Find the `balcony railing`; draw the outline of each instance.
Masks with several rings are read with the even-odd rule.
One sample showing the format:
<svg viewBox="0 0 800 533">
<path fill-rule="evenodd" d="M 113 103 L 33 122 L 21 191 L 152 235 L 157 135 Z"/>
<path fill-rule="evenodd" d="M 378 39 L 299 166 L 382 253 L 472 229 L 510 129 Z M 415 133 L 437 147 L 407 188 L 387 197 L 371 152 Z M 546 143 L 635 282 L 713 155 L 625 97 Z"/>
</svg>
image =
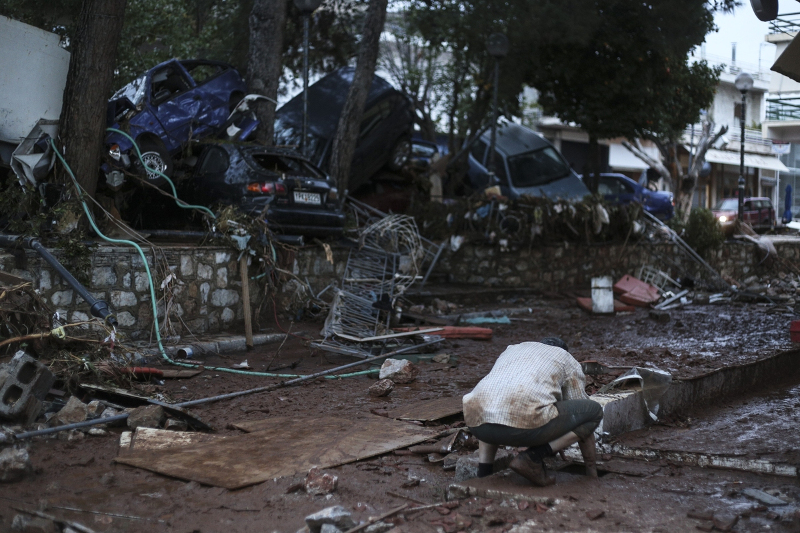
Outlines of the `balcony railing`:
<svg viewBox="0 0 800 533">
<path fill-rule="evenodd" d="M 796 98 L 767 99 L 767 107 L 766 116 L 767 120 L 779 121 L 800 120 L 800 97 L 794 97 Z"/>
<path fill-rule="evenodd" d="M 800 13 L 788 13 L 779 15 L 776 19 L 770 22 L 770 34 L 776 34 L 780 33 L 789 34 L 799 33 L 800 29 Z"/>
<path fill-rule="evenodd" d="M 751 129 L 745 128 L 745 144 L 756 145 L 771 148 L 773 143 L 771 139 L 763 138 L 761 130 L 755 129 Z M 695 144 L 698 142 L 702 133 L 702 125 L 696 123 L 694 131 L 694 142 L 692 143 L 692 133 L 691 126 L 687 127 L 684 131 L 683 141 L 687 144 Z M 724 136 L 731 142 L 741 142 L 741 136 L 739 128 L 735 128 L 734 132 L 732 127 Z"/>
</svg>

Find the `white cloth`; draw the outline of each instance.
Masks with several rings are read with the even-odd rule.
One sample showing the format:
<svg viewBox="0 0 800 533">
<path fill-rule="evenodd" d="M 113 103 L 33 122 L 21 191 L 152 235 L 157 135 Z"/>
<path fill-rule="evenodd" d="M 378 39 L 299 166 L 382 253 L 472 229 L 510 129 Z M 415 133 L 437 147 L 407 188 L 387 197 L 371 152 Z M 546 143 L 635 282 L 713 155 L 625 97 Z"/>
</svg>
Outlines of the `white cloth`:
<svg viewBox="0 0 800 533">
<path fill-rule="evenodd" d="M 463 411 L 467 426 L 475 427 L 485 423 L 500 424 L 519 429 L 534 429 L 544 425 L 558 415 L 554 402 L 563 400 L 588 399 L 585 389 L 585 378 L 580 365 L 570 353 L 560 348 L 536 342 L 527 342 L 510 346 L 500 355 L 489 374 L 481 380 L 473 391 L 463 397 Z"/>
</svg>

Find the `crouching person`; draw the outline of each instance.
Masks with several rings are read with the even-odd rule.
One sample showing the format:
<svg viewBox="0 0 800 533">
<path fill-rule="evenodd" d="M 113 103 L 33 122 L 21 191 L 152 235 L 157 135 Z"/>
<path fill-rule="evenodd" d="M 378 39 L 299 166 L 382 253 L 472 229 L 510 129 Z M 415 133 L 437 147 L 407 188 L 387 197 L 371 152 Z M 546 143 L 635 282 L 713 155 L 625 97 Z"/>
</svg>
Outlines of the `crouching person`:
<svg viewBox="0 0 800 533">
<path fill-rule="evenodd" d="M 579 364 L 568 351 L 567 345 L 560 339 L 551 337 L 537 342 L 527 342 L 510 346 L 499 356 L 492 369 L 463 400 L 463 410 L 466 424 L 479 441 L 479 463 L 478 476 L 483 477 L 492 473 L 494 459 L 498 445 L 529 448 L 511 461 L 510 468 L 538 486 L 552 485 L 556 479 L 547 475 L 543 459 L 573 444 L 578 441 L 584 460 L 588 476 L 597 477 L 594 431 L 602 420 L 603 413 L 601 405 L 589 399 L 585 392 L 585 377 Z"/>
</svg>

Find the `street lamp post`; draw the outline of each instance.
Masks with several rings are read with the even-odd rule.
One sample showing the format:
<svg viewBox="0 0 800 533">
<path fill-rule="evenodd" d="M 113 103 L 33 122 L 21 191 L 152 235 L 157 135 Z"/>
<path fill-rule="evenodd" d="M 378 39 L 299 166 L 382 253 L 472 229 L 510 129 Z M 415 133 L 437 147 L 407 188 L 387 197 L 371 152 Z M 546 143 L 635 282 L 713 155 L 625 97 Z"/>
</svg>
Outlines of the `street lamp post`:
<svg viewBox="0 0 800 533">
<path fill-rule="evenodd" d="M 323 0 L 294 0 L 294 4 L 301 12 L 303 16 L 303 27 L 304 31 L 303 44 L 303 70 L 304 74 L 303 81 L 303 117 L 301 147 L 301 151 L 304 156 L 308 156 L 308 144 L 307 140 L 308 118 L 308 59 L 309 37 L 309 26 L 310 16 L 321 4 Z"/>
<path fill-rule="evenodd" d="M 738 182 L 738 220 L 743 223 L 744 201 L 745 186 L 744 169 L 745 131 L 746 109 L 746 94 L 753 86 L 753 79 L 749 74 L 742 72 L 736 78 L 734 83 L 737 90 L 741 91 L 742 97 L 740 127 L 741 138 L 740 139 L 740 170 Z"/>
<path fill-rule="evenodd" d="M 494 185 L 495 169 L 495 156 L 496 134 L 498 115 L 498 97 L 499 75 L 499 60 L 507 55 L 509 48 L 509 42 L 506 36 L 501 33 L 492 33 L 487 40 L 487 51 L 495 59 L 494 68 L 493 95 L 493 115 L 491 131 L 490 150 L 488 165 L 490 185 Z"/>
</svg>

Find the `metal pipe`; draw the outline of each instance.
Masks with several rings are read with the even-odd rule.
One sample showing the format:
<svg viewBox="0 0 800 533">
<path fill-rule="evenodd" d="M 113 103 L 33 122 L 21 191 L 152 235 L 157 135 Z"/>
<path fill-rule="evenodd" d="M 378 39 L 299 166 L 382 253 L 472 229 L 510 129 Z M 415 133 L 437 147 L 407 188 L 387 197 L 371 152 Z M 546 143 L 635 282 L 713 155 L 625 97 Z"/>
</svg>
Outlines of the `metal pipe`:
<svg viewBox="0 0 800 533">
<path fill-rule="evenodd" d="M 267 392 L 301 383 L 313 379 L 331 374 L 342 370 L 372 362 L 402 353 L 441 342 L 443 338 L 399 349 L 388 353 L 375 356 L 313 374 L 266 386 L 175 404 L 166 404 L 172 407 L 186 407 L 209 403 L 261 392 Z M 111 422 L 128 419 L 129 413 L 123 413 L 112 417 L 101 418 L 55 427 L 15 434 L 14 438 L 18 440 L 40 436 Z M 155 402 L 156 405 L 162 402 Z"/>
<path fill-rule="evenodd" d="M 745 148 L 745 130 L 746 108 L 746 91 L 742 91 L 741 117 L 740 122 L 741 139 L 740 140 L 740 170 L 738 182 L 738 220 L 743 223 L 745 185 L 744 170 Z M 734 59 L 735 57 L 735 46 L 734 48 Z"/>
<path fill-rule="evenodd" d="M 73 275 L 36 239 L 30 237 L 26 237 L 0 234 L 0 246 L 8 248 L 14 248 L 20 246 L 27 247 L 37 252 L 87 303 L 90 307 L 90 313 L 95 317 L 100 318 L 106 322 L 109 326 L 116 327 L 118 324 L 116 318 L 105 301 L 96 299 Z"/>
</svg>

